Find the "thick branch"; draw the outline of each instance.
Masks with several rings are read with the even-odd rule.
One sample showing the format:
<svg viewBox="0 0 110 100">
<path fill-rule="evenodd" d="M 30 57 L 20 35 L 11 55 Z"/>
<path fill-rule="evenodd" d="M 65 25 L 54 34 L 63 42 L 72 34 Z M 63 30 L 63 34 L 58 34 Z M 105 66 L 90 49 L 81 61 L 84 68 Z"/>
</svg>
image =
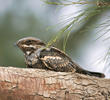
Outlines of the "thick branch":
<svg viewBox="0 0 110 100">
<path fill-rule="evenodd" d="M 110 81 L 109 79 L 105 79 L 88 76 L 82 75 L 76 73 L 72 73 L 58 72 L 48 71 L 37 69 L 26 69 L 22 68 L 4 67 L 0 67 L 0 100 L 96 100 L 109 100 L 110 98 Z"/>
</svg>

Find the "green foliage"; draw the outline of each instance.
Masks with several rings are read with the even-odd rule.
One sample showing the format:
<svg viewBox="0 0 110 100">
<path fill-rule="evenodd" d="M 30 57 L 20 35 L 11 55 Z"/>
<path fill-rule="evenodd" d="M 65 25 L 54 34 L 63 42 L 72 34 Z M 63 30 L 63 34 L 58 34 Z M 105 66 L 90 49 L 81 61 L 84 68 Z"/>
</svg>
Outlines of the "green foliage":
<svg viewBox="0 0 110 100">
<path fill-rule="evenodd" d="M 74 26 L 78 26 L 79 24 L 79 26 L 85 23 L 93 17 L 96 16 L 101 16 L 102 13 L 108 11 L 106 10 L 110 9 L 110 0 L 75 0 L 77 1 L 73 0 L 60 0 L 56 2 L 56 1 L 54 2 L 50 0 L 43 0 L 46 4 L 53 5 L 62 6 L 60 7 L 64 6 L 62 7 L 73 5 L 73 6 L 75 5 L 79 5 L 79 7 L 83 6 L 85 9 L 77 11 L 78 14 L 75 17 L 71 16 L 72 14 L 67 17 L 63 23 L 68 23 L 69 21 L 69 24 L 68 24 L 61 29 L 57 34 L 56 36 L 55 36 L 49 41 L 47 46 L 49 46 L 53 44 L 55 42 L 61 37 L 62 37 L 63 34 L 65 34 L 65 36 L 63 40 L 64 41 L 63 44 L 63 49 L 65 52 L 67 41 L 71 33 L 73 33 L 72 31 L 74 30 Z M 100 38 L 105 36 L 106 35 L 107 35 L 110 30 L 110 28 L 107 28 L 110 26 L 109 22 L 110 22 L 108 17 L 108 20 L 105 22 L 101 24 L 101 23 L 98 25 L 93 25 L 94 27 L 89 27 L 89 26 L 84 30 L 80 32 L 83 33 L 88 30 L 91 28 L 91 29 L 93 28 L 97 28 L 97 26 L 101 28 L 98 32 L 96 34 L 98 33 L 99 35 L 99 36 L 96 40 L 100 39 Z M 109 45 L 108 50 L 103 60 L 106 60 L 108 63 L 108 59 L 110 56 L 110 47 Z M 106 28 L 107 29 L 102 35 L 101 31 Z M 109 40 L 110 38 L 109 34 L 108 37 L 104 40 Z M 102 28 L 100 27 L 104 27 Z"/>
<path fill-rule="evenodd" d="M 76 2 L 72 2 L 72 1 L 70 2 L 69 0 L 62 0 L 62 2 L 53 2 L 46 0 L 43 1 L 47 4 L 56 5 L 63 6 L 61 5 L 66 6 L 68 6 L 77 4 L 79 5 L 80 3 L 80 6 L 87 4 L 89 5 L 94 4 L 93 6 L 86 7 L 86 9 L 80 10 L 76 13 L 79 13 L 77 16 L 73 17 L 70 15 L 70 18 L 65 19 L 66 22 L 70 21 L 70 23 L 61 29 L 56 36 L 55 36 L 48 42 L 47 47 L 51 45 L 59 39 L 62 35 L 62 34 L 66 34 L 64 40 L 63 50 L 65 51 L 67 41 L 69 36 L 71 32 L 74 28 L 73 26 L 77 25 L 75 24 L 79 24 L 79 25 L 85 22 L 91 18 L 89 17 L 91 17 L 95 16 L 99 14 L 104 10 L 105 10 L 105 7 L 101 6 L 103 7 L 97 5 L 97 2 L 100 2 L 97 0 L 96 2 L 92 2 L 85 0 L 87 1 L 83 0 Z M 66 3 L 64 2 L 66 1 Z"/>
</svg>

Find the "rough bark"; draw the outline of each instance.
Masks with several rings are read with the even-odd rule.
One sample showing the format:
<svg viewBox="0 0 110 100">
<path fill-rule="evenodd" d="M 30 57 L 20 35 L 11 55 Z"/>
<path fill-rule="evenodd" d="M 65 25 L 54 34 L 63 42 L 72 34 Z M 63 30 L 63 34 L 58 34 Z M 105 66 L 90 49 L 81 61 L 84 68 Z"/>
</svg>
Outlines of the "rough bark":
<svg viewBox="0 0 110 100">
<path fill-rule="evenodd" d="M 63 72 L 59 72 L 47 71 L 39 69 L 29 69 L 23 68 L 5 67 L 0 67 L 0 100 L 110 100 L 110 80 L 108 79 L 99 78 L 88 76 L 83 75 L 75 73 L 69 72 L 70 73 Z"/>
</svg>

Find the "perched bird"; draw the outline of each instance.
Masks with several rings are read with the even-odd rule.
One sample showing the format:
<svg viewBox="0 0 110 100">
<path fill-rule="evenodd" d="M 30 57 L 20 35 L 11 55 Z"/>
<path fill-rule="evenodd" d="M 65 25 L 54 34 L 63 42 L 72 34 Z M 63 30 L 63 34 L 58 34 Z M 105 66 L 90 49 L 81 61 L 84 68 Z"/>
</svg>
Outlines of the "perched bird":
<svg viewBox="0 0 110 100">
<path fill-rule="evenodd" d="M 95 72 L 91 72 L 81 68 L 80 66 L 73 61 L 72 61 L 70 57 L 62 51 L 54 47 L 46 47 L 46 44 L 39 39 L 32 37 L 27 37 L 22 39 L 21 39 L 17 41 L 16 45 L 23 51 L 25 57 L 25 61 L 28 68 L 37 68 L 50 70 L 54 71 L 63 72 L 74 72 L 82 74 L 84 74 L 92 76 L 101 77 L 105 77 L 105 75 L 101 73 Z"/>
</svg>

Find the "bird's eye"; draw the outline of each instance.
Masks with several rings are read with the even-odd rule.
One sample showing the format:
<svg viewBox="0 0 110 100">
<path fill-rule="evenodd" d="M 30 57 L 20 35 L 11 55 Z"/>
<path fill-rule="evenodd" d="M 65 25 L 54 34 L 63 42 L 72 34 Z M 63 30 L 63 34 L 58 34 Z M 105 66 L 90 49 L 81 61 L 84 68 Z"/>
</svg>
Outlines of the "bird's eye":
<svg viewBox="0 0 110 100">
<path fill-rule="evenodd" d="M 28 45 L 29 45 L 33 42 L 30 40 L 29 40 L 25 43 Z"/>
<path fill-rule="evenodd" d="M 28 43 L 31 43 L 31 40 L 28 40 Z"/>
</svg>

